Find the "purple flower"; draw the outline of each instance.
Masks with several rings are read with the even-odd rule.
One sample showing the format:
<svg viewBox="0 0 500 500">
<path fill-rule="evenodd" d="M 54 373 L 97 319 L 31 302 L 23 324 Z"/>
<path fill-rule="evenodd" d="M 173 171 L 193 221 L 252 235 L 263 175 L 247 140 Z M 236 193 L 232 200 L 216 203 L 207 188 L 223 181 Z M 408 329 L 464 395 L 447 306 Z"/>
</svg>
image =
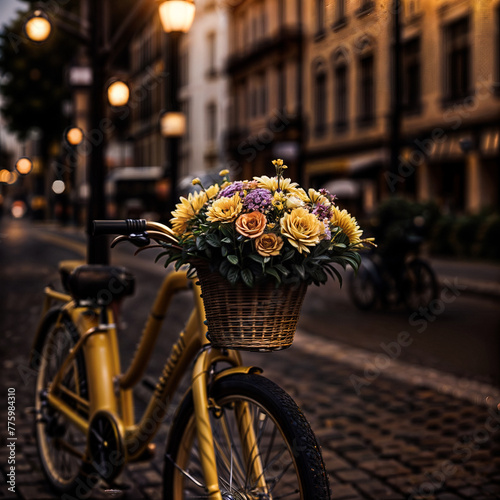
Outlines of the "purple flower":
<svg viewBox="0 0 500 500">
<path fill-rule="evenodd" d="M 267 190 L 262 188 L 258 188 L 248 192 L 243 201 L 243 207 L 249 211 L 258 211 L 264 213 L 271 207 L 272 201 L 272 197 L 271 193 Z"/>
<path fill-rule="evenodd" d="M 241 198 L 244 194 L 243 189 L 243 182 L 239 181 L 236 181 L 220 191 L 218 195 L 218 198 L 225 197 L 231 198 L 233 196 L 238 192 Z"/>
<path fill-rule="evenodd" d="M 337 196 L 332 194 L 327 190 L 323 188 L 319 190 L 320 194 L 321 194 L 326 197 L 329 201 L 333 203 L 337 197 Z"/>
<path fill-rule="evenodd" d="M 332 215 L 332 212 L 330 207 L 325 205 L 318 204 L 312 211 L 312 212 L 319 220 L 330 219 Z"/>
</svg>

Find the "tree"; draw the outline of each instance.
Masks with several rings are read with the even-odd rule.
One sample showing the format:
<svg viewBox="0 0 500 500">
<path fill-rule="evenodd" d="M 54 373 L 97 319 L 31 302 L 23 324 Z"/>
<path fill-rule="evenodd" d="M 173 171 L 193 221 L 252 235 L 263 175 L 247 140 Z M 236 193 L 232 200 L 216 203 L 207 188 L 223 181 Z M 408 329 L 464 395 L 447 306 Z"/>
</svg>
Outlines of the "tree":
<svg viewBox="0 0 500 500">
<path fill-rule="evenodd" d="M 24 140 L 31 128 L 38 128 L 42 133 L 42 157 L 54 140 L 59 140 L 68 122 L 62 111 L 62 103 L 70 97 L 69 89 L 65 83 L 65 70 L 75 54 L 76 46 L 75 42 L 55 29 L 45 44 L 36 45 L 29 41 L 23 33 L 23 27 L 28 11 L 28 7 L 25 12 L 20 12 L 15 20 L 5 29 L 0 38 L 0 71 L 2 75 L 0 91 L 4 97 L 2 112 L 8 123 L 9 129 L 18 135 L 19 139 Z"/>
</svg>

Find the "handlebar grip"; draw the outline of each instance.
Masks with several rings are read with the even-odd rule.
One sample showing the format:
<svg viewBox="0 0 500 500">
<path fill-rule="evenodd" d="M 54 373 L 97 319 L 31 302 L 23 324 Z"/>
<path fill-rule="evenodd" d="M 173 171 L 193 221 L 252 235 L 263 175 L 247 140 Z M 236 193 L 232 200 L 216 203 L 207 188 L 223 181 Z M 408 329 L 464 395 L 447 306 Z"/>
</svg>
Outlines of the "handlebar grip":
<svg viewBox="0 0 500 500">
<path fill-rule="evenodd" d="M 116 234 L 124 235 L 139 234 L 146 232 L 146 219 L 127 219 L 125 220 L 93 220 L 93 235 Z"/>
</svg>

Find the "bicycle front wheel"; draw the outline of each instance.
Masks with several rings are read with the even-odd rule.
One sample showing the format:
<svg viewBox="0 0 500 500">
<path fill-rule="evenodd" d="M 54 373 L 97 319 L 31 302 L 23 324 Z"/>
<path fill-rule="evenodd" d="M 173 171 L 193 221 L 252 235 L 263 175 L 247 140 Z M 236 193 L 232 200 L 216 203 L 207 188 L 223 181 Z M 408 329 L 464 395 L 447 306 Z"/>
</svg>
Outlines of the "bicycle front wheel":
<svg viewBox="0 0 500 500">
<path fill-rule="evenodd" d="M 74 346 L 78 338 L 78 333 L 72 322 L 66 318 L 58 319 L 59 314 L 48 314 L 42 328 L 42 343 L 38 346 L 39 352 L 34 353 L 38 361 L 35 394 L 35 434 L 40 459 L 44 473 L 53 489 L 59 493 L 72 493 L 79 487 L 81 496 L 90 492 L 90 487 L 82 489 L 82 481 L 87 472 L 84 463 L 84 458 L 86 447 L 86 435 L 68 422 L 60 412 L 51 406 L 47 398 L 49 387 L 54 377 L 61 367 L 69 352 Z M 87 379 L 83 355 L 80 351 L 64 372 L 57 394 L 65 402 L 79 413 L 82 418 L 88 418 L 88 398 Z"/>
<path fill-rule="evenodd" d="M 416 258 L 407 263 L 405 278 L 404 301 L 407 307 L 411 311 L 416 311 L 420 309 L 428 307 L 431 302 L 437 298 L 438 292 L 438 286 L 435 274 L 431 267 L 423 260 Z"/>
<path fill-rule="evenodd" d="M 233 374 L 219 380 L 210 387 L 209 396 L 214 403 L 211 415 L 220 491 L 224 499 L 264 500 L 281 498 L 307 500 L 326 500 L 330 498 L 328 481 L 320 449 L 311 428 L 300 410 L 290 396 L 278 386 L 262 376 L 250 374 Z M 192 393 L 188 392 L 181 404 L 171 428 L 165 456 L 164 479 L 164 500 L 178 500 L 208 498 L 200 462 Z M 252 437 L 250 447 L 248 436 Z"/>
</svg>

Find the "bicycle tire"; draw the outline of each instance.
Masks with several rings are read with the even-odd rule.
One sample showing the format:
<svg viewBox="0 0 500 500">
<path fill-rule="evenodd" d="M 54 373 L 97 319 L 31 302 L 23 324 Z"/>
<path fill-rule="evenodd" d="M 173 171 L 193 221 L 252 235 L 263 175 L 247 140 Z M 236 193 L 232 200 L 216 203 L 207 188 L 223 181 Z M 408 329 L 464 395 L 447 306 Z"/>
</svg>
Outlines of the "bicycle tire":
<svg viewBox="0 0 500 500">
<path fill-rule="evenodd" d="M 35 357 L 38 361 L 35 391 L 35 437 L 42 470 L 52 489 L 60 494 L 76 494 L 78 498 L 87 496 L 96 482 L 90 478 L 91 467 L 84 459 L 86 444 L 86 435 L 65 421 L 61 414 L 49 406 L 45 393 L 52 379 L 78 338 L 78 331 L 69 318 L 62 316 L 58 324 L 59 311 L 51 311 L 46 316 L 42 325 L 39 341 L 35 349 Z M 62 380 L 63 386 L 75 391 L 83 400 L 88 398 L 87 378 L 83 353 L 79 351 Z M 76 408 L 83 418 L 88 418 L 88 413 L 81 405 Z M 75 456 L 78 452 L 82 456 Z"/>
<path fill-rule="evenodd" d="M 295 402 L 285 391 L 265 377 L 253 374 L 232 374 L 218 380 L 210 387 L 209 395 L 222 412 L 212 411 L 211 420 L 214 437 L 220 488 L 224 498 L 240 499 L 244 498 L 267 499 L 267 492 L 274 498 L 292 498 L 304 500 L 328 500 L 330 496 L 328 480 L 319 446 L 309 424 Z M 181 403 L 169 433 L 164 464 L 164 484 L 163 499 L 168 500 L 186 500 L 190 498 L 208 498 L 204 489 L 195 429 L 193 396 L 189 391 Z M 252 419 L 253 428 L 258 441 L 258 450 L 268 491 L 262 491 L 262 486 L 256 486 L 255 478 L 250 478 L 249 468 L 245 464 L 243 449 L 240 442 L 233 439 L 238 433 L 234 409 L 242 402 L 247 403 Z M 199 482 L 198 486 L 191 478 Z"/>
<path fill-rule="evenodd" d="M 403 299 L 406 306 L 411 312 L 428 307 L 431 302 L 437 298 L 438 294 L 438 286 L 436 276 L 433 270 L 428 263 L 418 258 L 416 258 L 407 263 L 406 268 L 405 285 Z"/>
<path fill-rule="evenodd" d="M 377 301 L 377 287 L 369 271 L 361 264 L 357 274 L 353 273 L 350 273 L 349 284 L 349 295 L 354 305 L 360 310 L 366 311 L 372 309 L 375 305 Z"/>
</svg>

